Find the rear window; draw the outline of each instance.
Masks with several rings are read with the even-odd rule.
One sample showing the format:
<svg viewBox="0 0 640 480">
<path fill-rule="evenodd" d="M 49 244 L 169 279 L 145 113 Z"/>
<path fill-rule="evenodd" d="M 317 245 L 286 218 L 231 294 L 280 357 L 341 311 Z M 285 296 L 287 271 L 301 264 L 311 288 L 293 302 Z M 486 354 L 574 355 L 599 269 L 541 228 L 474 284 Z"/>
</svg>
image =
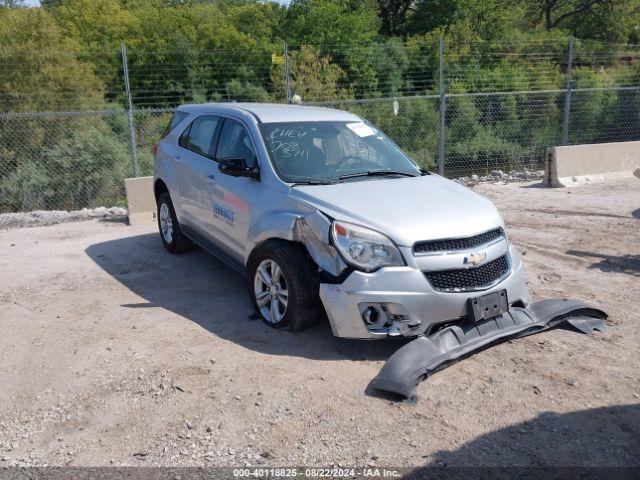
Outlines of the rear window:
<svg viewBox="0 0 640 480">
<path fill-rule="evenodd" d="M 181 121 L 188 116 L 188 112 L 179 111 L 175 111 L 169 123 L 162 132 L 161 137 L 162 138 L 166 137 Z"/>
</svg>

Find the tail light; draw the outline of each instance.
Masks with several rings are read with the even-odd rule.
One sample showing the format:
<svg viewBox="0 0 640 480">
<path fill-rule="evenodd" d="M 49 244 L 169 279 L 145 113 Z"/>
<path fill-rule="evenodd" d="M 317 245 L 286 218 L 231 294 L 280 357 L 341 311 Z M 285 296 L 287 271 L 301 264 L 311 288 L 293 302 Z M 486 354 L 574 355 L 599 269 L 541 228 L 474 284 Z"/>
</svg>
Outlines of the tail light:
<svg viewBox="0 0 640 480">
<path fill-rule="evenodd" d="M 156 142 L 153 146 L 153 151 L 154 157 L 157 155 L 158 145 Z"/>
</svg>

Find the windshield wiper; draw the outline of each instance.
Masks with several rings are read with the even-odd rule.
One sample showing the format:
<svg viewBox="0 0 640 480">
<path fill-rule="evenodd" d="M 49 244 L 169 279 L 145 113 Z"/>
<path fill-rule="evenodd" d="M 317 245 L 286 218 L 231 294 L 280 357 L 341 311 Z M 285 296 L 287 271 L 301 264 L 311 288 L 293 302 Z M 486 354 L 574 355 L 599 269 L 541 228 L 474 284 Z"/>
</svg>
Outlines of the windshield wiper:
<svg viewBox="0 0 640 480">
<path fill-rule="evenodd" d="M 335 180 L 325 179 L 321 179 L 313 180 L 315 179 L 310 179 L 308 180 L 298 180 L 293 182 L 290 186 L 293 187 L 303 185 L 327 185 L 339 183 Z"/>
<path fill-rule="evenodd" d="M 404 176 L 413 177 L 418 176 L 413 174 L 405 172 L 390 170 L 373 170 L 371 171 L 361 172 L 342 175 L 338 178 L 341 180 L 351 178 L 361 177 L 366 176 L 377 176 L 396 175 L 400 175 Z"/>
</svg>

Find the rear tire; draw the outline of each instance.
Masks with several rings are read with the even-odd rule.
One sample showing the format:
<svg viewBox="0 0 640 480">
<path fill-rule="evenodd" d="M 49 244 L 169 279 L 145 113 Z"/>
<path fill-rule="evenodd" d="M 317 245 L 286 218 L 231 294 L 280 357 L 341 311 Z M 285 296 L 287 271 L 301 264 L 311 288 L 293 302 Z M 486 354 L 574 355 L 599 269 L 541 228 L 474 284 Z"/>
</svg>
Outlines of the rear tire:
<svg viewBox="0 0 640 480">
<path fill-rule="evenodd" d="M 183 234 L 177 219 L 171 198 L 168 192 L 164 192 L 159 196 L 157 204 L 158 208 L 157 213 L 158 226 L 161 239 L 163 244 L 168 251 L 174 254 L 182 253 L 191 249 L 194 246 L 190 239 Z"/>
<path fill-rule="evenodd" d="M 271 327 L 296 332 L 307 328 L 316 322 L 320 316 L 321 306 L 319 295 L 319 277 L 317 268 L 302 245 L 285 242 L 267 242 L 256 254 L 252 255 L 247 268 L 247 280 L 249 293 L 254 307 L 266 324 Z"/>
</svg>

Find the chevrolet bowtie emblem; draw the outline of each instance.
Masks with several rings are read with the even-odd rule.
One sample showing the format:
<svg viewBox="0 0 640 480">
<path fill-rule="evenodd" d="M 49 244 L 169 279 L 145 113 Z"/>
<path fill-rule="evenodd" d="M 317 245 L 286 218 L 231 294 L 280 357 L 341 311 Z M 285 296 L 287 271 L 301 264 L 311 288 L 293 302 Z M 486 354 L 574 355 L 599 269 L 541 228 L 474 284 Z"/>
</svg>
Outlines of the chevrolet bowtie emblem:
<svg viewBox="0 0 640 480">
<path fill-rule="evenodd" d="M 473 253 L 468 256 L 464 258 L 464 264 L 470 264 L 474 266 L 477 266 L 481 264 L 486 258 L 486 253 Z"/>
</svg>

